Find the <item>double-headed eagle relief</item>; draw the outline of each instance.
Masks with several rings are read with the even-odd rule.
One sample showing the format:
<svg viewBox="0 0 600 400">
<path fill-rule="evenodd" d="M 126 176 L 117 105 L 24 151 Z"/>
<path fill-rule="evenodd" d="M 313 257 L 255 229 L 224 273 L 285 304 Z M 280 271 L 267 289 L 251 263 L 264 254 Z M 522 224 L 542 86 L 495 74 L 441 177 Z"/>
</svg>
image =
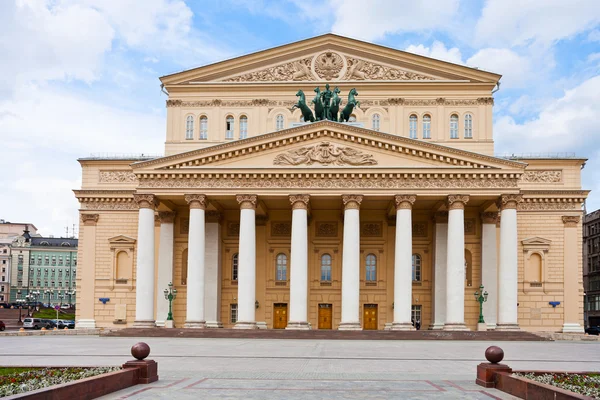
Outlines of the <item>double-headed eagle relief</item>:
<svg viewBox="0 0 600 400">
<path fill-rule="evenodd" d="M 276 165 L 292 165 L 294 166 L 303 164 L 310 165 L 317 163 L 324 165 L 329 165 L 342 166 L 351 165 L 355 166 L 362 165 L 376 165 L 377 161 L 373 159 L 373 155 L 363 153 L 350 147 L 342 146 L 337 146 L 329 142 L 322 142 L 312 146 L 305 146 L 295 150 L 291 150 L 286 153 L 277 155 L 273 162 Z"/>
<path fill-rule="evenodd" d="M 353 111 L 354 107 L 360 107 L 360 102 L 355 99 L 358 93 L 353 87 L 348 94 L 346 106 L 340 111 L 340 106 L 342 101 L 339 95 L 341 91 L 337 86 L 332 91 L 329 84 L 325 84 L 325 90 L 321 91 L 320 87 L 316 87 L 314 91 L 316 95 L 311 102 L 314 106 L 314 113 L 307 104 L 304 92 L 300 90 L 295 94 L 298 98 L 298 102 L 292 106 L 291 111 L 298 107 L 301 111 L 305 122 L 313 122 L 323 120 L 328 120 L 340 122 L 348 122 Z"/>
</svg>

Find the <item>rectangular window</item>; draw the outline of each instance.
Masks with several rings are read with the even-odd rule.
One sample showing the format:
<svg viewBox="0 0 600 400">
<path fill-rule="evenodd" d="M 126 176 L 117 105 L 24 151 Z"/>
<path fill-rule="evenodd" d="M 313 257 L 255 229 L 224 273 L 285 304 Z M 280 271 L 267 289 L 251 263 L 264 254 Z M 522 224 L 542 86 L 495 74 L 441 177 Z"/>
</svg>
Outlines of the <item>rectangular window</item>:
<svg viewBox="0 0 600 400">
<path fill-rule="evenodd" d="M 409 119 L 409 137 L 412 139 L 416 139 L 417 137 L 417 116 L 415 115 L 411 115 Z"/>
<path fill-rule="evenodd" d="M 331 266 L 323 266 L 321 270 L 321 281 L 331 281 Z"/>
<path fill-rule="evenodd" d="M 226 139 L 233 139 L 234 135 L 234 118 L 232 117 L 227 117 L 226 122 Z"/>
<path fill-rule="evenodd" d="M 429 115 L 425 115 L 423 118 L 423 139 L 430 139 L 431 137 L 431 118 Z"/>
<path fill-rule="evenodd" d="M 205 140 L 208 138 L 208 121 L 207 117 L 201 117 L 200 122 L 200 139 Z"/>
<path fill-rule="evenodd" d="M 238 316 L 238 305 L 236 304 L 230 304 L 230 320 L 232 324 L 237 322 Z"/>
<path fill-rule="evenodd" d="M 412 305 L 411 310 L 411 318 L 414 324 L 418 323 L 417 322 L 417 320 L 420 324 L 421 320 L 421 305 Z"/>
<path fill-rule="evenodd" d="M 248 122 L 248 121 L 247 117 L 241 117 L 240 120 L 240 139 L 244 139 L 247 138 Z"/>
</svg>

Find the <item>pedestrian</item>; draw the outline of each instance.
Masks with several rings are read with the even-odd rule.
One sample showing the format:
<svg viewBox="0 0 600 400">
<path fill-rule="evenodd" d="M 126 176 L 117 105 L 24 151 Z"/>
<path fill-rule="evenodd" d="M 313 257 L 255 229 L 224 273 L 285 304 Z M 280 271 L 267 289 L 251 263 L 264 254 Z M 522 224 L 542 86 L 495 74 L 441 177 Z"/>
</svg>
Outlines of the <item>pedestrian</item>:
<svg viewBox="0 0 600 400">
<path fill-rule="evenodd" d="M 417 320 L 416 323 L 416 330 L 420 330 L 421 325 L 420 320 Z"/>
</svg>

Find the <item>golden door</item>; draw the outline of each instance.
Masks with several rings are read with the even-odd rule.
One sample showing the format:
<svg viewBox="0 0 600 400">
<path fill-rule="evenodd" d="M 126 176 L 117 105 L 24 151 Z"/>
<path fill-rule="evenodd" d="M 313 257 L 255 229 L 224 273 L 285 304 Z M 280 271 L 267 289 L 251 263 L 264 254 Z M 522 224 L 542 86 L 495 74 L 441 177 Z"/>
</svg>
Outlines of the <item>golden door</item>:
<svg viewBox="0 0 600 400">
<path fill-rule="evenodd" d="M 332 304 L 319 304 L 318 321 L 318 329 L 332 329 Z"/>
<path fill-rule="evenodd" d="M 378 330 L 377 315 L 377 304 L 364 304 L 363 325 L 363 330 Z"/>
<path fill-rule="evenodd" d="M 283 303 L 275 303 L 274 306 L 274 312 L 273 329 L 285 329 L 287 325 L 287 319 L 288 321 L 287 312 L 287 304 Z"/>
</svg>

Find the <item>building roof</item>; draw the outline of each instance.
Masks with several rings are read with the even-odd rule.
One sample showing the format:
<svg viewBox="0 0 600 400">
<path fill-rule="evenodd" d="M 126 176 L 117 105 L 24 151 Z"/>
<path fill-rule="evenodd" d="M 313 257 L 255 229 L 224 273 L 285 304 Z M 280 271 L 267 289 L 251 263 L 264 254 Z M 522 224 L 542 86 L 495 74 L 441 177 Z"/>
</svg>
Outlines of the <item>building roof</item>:
<svg viewBox="0 0 600 400">
<path fill-rule="evenodd" d="M 77 248 L 78 244 L 78 239 L 70 238 L 55 238 L 35 237 L 31 237 L 31 245 L 34 246 L 62 247 Z"/>
</svg>

